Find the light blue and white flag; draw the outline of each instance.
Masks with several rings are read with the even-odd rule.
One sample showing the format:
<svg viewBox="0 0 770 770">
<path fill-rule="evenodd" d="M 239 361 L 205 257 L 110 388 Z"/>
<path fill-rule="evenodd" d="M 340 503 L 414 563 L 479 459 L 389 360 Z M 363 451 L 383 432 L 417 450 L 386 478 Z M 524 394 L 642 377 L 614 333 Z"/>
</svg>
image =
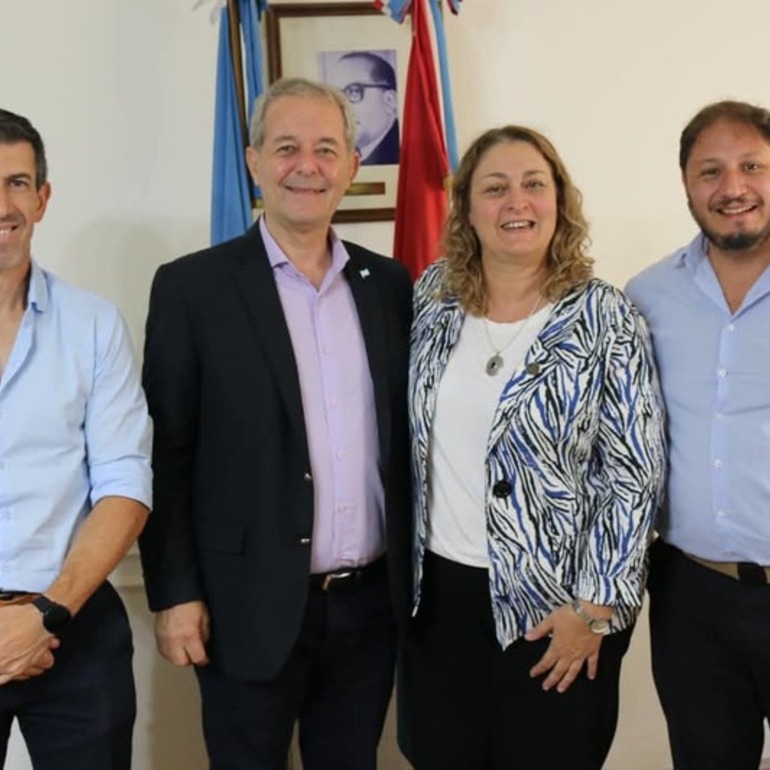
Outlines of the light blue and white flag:
<svg viewBox="0 0 770 770">
<path fill-rule="evenodd" d="M 234 66 L 245 71 L 246 93 L 246 116 L 249 121 L 254 101 L 262 92 L 263 84 L 260 18 L 267 5 L 267 0 L 229 0 L 237 4 L 244 61 L 236 61 L 231 45 L 229 8 L 225 5 L 220 12 L 220 28 L 217 67 L 212 187 L 211 242 L 215 244 L 243 234 L 252 224 L 252 201 L 258 196 L 245 166 L 245 147 L 248 140 L 242 125 Z"/>
<path fill-rule="evenodd" d="M 439 0 L 429 0 L 437 51 L 439 70 L 439 80 L 443 110 L 444 133 L 446 142 L 449 164 L 452 171 L 456 170 L 459 160 L 459 156 L 449 71 L 447 45 L 439 5 Z M 374 7 L 391 17 L 399 23 L 403 23 L 404 19 L 411 13 L 414 0 L 373 0 Z M 453 14 L 458 15 L 462 0 L 444 0 Z"/>
</svg>

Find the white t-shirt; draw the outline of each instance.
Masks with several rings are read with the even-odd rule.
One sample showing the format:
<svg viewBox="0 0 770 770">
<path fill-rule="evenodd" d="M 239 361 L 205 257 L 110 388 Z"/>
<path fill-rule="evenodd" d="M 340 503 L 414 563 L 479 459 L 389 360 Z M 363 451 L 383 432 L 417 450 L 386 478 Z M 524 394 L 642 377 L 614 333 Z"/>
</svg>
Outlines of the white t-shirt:
<svg viewBox="0 0 770 770">
<path fill-rule="evenodd" d="M 466 565 L 489 568 L 486 533 L 485 494 L 485 457 L 494 415 L 504 388 L 544 326 L 554 305 L 548 304 L 528 319 L 510 323 L 497 323 L 467 314 L 457 343 L 451 355 L 439 386 L 429 453 L 429 522 L 426 547 L 440 556 Z M 504 364 L 495 376 L 487 375 L 486 364 L 498 349 Z"/>
</svg>

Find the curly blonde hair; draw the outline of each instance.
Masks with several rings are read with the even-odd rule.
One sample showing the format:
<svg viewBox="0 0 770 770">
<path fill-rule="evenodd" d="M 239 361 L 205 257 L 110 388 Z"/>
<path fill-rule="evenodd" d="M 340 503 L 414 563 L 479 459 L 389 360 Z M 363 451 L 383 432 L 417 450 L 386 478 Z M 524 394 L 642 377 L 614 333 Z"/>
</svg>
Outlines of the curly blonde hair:
<svg viewBox="0 0 770 770">
<path fill-rule="evenodd" d="M 498 144 L 508 142 L 527 142 L 543 156 L 550 168 L 557 188 L 557 224 L 547 254 L 548 274 L 541 294 L 549 301 L 558 300 L 572 289 L 587 283 L 593 275 L 593 259 L 586 253 L 589 245 L 588 224 L 582 212 L 582 195 L 573 183 L 563 162 L 549 140 L 532 129 L 514 125 L 487 130 L 473 142 L 464 154 L 453 180 L 451 195 L 451 209 L 443 232 L 443 250 L 448 265 L 444 294 L 456 296 L 465 310 L 475 315 L 482 315 L 486 310 L 486 293 L 481 261 L 481 244 L 470 222 L 470 190 L 473 175 L 485 153 Z"/>
</svg>

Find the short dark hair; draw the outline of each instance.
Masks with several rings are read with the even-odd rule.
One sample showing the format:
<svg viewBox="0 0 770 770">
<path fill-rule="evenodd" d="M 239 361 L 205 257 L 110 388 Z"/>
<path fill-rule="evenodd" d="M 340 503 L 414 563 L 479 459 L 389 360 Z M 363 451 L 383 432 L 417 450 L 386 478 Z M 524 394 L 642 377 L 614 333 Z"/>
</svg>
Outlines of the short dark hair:
<svg viewBox="0 0 770 770">
<path fill-rule="evenodd" d="M 681 172 L 685 170 L 694 145 L 701 133 L 715 123 L 722 121 L 747 125 L 756 129 L 770 145 L 770 111 L 762 107 L 739 101 L 726 100 L 709 104 L 698 112 L 685 127 L 680 136 L 679 163 Z"/>
<path fill-rule="evenodd" d="M 47 182 L 48 171 L 43 140 L 38 132 L 28 119 L 7 110 L 0 108 L 0 144 L 10 144 L 25 142 L 32 146 L 35 157 L 35 183 L 38 190 Z"/>
<path fill-rule="evenodd" d="M 374 83 L 386 85 L 389 90 L 396 90 L 396 74 L 392 65 L 384 58 L 368 51 L 351 51 L 340 57 L 339 61 L 353 60 L 357 59 L 362 60 L 369 65 L 369 73 Z"/>
</svg>

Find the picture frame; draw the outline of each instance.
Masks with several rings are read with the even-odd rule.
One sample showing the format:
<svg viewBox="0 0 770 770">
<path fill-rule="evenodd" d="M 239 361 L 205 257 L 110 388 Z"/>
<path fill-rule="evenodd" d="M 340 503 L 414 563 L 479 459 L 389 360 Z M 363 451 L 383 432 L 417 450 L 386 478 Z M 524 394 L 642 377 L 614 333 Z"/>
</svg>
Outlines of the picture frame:
<svg viewBox="0 0 770 770">
<path fill-rule="evenodd" d="M 378 152 L 362 153 L 363 160 L 355 180 L 343 198 L 334 218 L 335 222 L 389 221 L 394 219 L 398 181 L 398 129 L 402 125 L 406 79 L 411 41 L 411 27 L 407 24 L 399 24 L 368 2 L 324 2 L 282 3 L 274 2 L 269 5 L 265 18 L 265 31 L 268 77 L 270 83 L 282 77 L 306 77 L 313 80 L 326 80 L 345 89 L 345 80 L 334 82 L 332 69 L 336 64 L 340 73 L 342 60 L 348 65 L 373 57 L 386 62 L 395 78 L 395 92 L 380 85 L 365 85 L 363 91 L 357 84 L 347 85 L 348 92 L 362 101 L 387 98 L 387 105 L 380 114 L 380 120 L 395 110 L 397 123 L 388 130 L 389 135 L 396 138 L 395 147 L 390 141 L 388 153 Z M 366 114 L 358 111 L 353 103 L 360 137 L 367 137 Z"/>
</svg>

